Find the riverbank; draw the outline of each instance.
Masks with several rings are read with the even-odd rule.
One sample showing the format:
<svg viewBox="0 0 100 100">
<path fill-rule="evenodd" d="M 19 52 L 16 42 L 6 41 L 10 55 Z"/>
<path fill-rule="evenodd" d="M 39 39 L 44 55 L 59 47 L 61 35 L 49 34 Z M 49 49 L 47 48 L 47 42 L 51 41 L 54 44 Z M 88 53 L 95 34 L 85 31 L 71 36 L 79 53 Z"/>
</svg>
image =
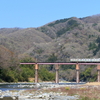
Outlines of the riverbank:
<svg viewBox="0 0 100 100">
<path fill-rule="evenodd" d="M 75 96 L 70 96 L 66 95 L 66 93 L 59 91 L 54 91 L 56 92 L 50 91 L 47 90 L 53 89 L 56 88 L 54 89 L 61 87 L 59 88 L 64 87 L 67 85 L 52 84 L 51 83 L 41 84 L 38 83 L 34 85 L 34 89 L 26 90 L 20 90 L 18 91 L 14 90 L 0 91 L 0 98 L 3 100 L 4 100 L 4 98 L 5 96 L 10 97 L 14 100 L 14 99 L 23 100 L 28 100 L 26 99 L 31 100 L 50 100 L 48 99 L 53 100 L 61 100 L 59 99 L 64 100 L 65 98 L 65 100 L 69 99 L 70 100 L 74 100 L 78 98 L 75 94 Z M 67 86 L 69 86 L 68 84 Z"/>
<path fill-rule="evenodd" d="M 93 85 L 81 84 L 75 85 L 77 84 L 70 85 L 62 84 L 64 85 L 59 84 L 61 85 L 57 84 L 48 84 L 50 83 L 45 84 L 41 84 L 37 83 L 36 85 L 35 83 L 34 89 L 32 88 L 29 90 L 22 90 L 16 91 L 18 90 L 13 90 L 1 91 L 0 89 L 0 100 L 7 100 L 3 97 L 7 96 L 5 97 L 11 97 L 10 100 L 93 100 L 91 99 L 96 100 L 100 100 L 100 95 L 99 97 L 100 89 L 100 85 Z M 83 98 L 89 98 L 87 99 L 81 99 Z"/>
</svg>

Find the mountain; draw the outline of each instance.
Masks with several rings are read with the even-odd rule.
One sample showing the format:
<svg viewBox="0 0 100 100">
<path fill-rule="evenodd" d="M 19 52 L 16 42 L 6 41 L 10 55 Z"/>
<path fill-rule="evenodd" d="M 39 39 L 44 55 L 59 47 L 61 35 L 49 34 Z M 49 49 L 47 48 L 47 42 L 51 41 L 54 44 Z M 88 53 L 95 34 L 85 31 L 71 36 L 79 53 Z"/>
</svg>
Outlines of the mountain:
<svg viewBox="0 0 100 100">
<path fill-rule="evenodd" d="M 17 54 L 21 54 L 23 53 L 32 47 L 34 43 L 43 43 L 50 42 L 52 39 L 48 36 L 46 35 L 42 32 L 40 32 L 33 28 L 21 29 L 16 30 L 16 28 L 12 29 L 0 29 L 0 44 L 3 45 L 13 51 L 19 53 Z"/>
<path fill-rule="evenodd" d="M 49 58 L 53 53 L 57 57 L 57 61 L 60 62 L 69 61 L 71 57 L 72 58 L 98 58 L 100 56 L 98 48 L 99 48 L 99 42 L 98 44 L 97 40 L 100 34 L 99 30 L 100 26 L 100 16 L 92 16 L 84 18 L 78 18 L 74 17 L 65 19 L 58 20 L 50 23 L 36 29 L 38 30 L 45 33 L 46 35 L 50 36 L 53 40 L 50 42 L 46 44 L 41 44 L 37 45 L 37 48 L 40 48 L 38 49 L 43 51 L 42 52 L 41 54 L 38 54 L 35 52 L 37 49 L 33 47 L 34 48 L 31 48 L 29 52 L 31 52 L 30 54 L 36 57 L 37 56 L 38 60 L 40 56 L 40 58 L 44 58 L 44 61 L 48 60 L 45 58 Z M 95 21 L 90 21 L 88 23 L 88 19 L 89 17 L 89 20 L 92 19 L 97 20 Z M 98 17 L 98 21 L 97 19 Z"/>
<path fill-rule="evenodd" d="M 94 16 L 90 16 L 82 18 L 78 18 L 74 17 L 57 20 L 49 23 L 41 27 L 35 28 L 28 28 L 24 29 L 18 28 L 1 28 L 0 31 L 0 45 L 2 45 L 14 52 L 15 52 L 19 55 L 23 54 L 27 54 L 35 58 L 37 58 L 38 61 L 49 62 L 51 61 L 62 62 L 70 61 L 70 58 L 100 58 L 100 19 L 100 15 L 96 15 Z"/>
</svg>

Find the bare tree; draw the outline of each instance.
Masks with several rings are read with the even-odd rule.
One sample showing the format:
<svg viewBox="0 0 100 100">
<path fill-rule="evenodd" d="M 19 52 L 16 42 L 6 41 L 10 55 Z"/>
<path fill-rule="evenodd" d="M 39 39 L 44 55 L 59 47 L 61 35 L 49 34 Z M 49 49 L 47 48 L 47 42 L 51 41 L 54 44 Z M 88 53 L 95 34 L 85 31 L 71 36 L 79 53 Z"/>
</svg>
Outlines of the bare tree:
<svg viewBox="0 0 100 100">
<path fill-rule="evenodd" d="M 0 68 L 7 68 L 15 66 L 18 64 L 18 61 L 16 56 L 13 52 L 1 45 L 0 46 Z"/>
</svg>

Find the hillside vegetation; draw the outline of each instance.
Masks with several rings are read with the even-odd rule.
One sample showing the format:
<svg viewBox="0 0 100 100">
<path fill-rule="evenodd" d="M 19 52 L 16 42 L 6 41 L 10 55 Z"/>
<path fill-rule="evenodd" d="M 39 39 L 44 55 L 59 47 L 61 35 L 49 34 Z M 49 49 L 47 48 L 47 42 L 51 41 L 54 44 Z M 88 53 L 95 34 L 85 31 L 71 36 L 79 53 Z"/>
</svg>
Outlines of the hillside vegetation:
<svg viewBox="0 0 100 100">
<path fill-rule="evenodd" d="M 22 60 L 20 59 L 25 59 L 26 55 L 30 58 L 35 59 L 31 62 L 35 62 L 37 58 L 38 63 L 39 62 L 69 62 L 71 58 L 100 58 L 100 15 L 96 15 L 94 16 L 90 16 L 82 18 L 78 18 L 74 17 L 57 20 L 49 23 L 41 27 L 35 28 L 28 28 L 24 29 L 20 28 L 1 28 L 0 30 L 0 59 L 1 57 L 0 67 L 4 69 L 8 67 L 7 66 L 11 69 L 8 70 L 12 70 L 10 67 L 12 66 L 11 64 L 12 60 L 10 59 L 15 59 L 15 61 L 13 61 L 14 65 L 13 65 L 15 69 L 14 70 L 19 66 L 15 65 L 17 64 Z M 68 80 L 75 80 L 75 66 L 70 66 L 66 65 L 68 66 L 61 66 L 60 69 L 60 78 L 62 78 Z M 81 67 L 81 75 L 82 79 L 80 80 L 84 80 L 86 81 L 91 80 L 92 77 L 94 81 L 95 79 L 96 81 L 96 74 L 97 76 L 96 70 L 96 66 L 92 66 L 91 69 L 87 69 L 90 67 L 85 66 L 83 67 Z M 43 67 L 45 68 L 49 71 L 54 72 L 55 70 L 53 66 L 47 66 Z M 6 53 L 3 51 L 6 50 L 8 57 L 7 59 L 6 54 Z M 22 68 L 19 70 L 25 70 L 27 69 L 23 69 L 23 67 L 19 67 Z M 33 74 L 27 77 L 32 77 L 34 76 Z M 10 62 L 9 67 L 7 61 L 8 62 Z M 88 71 L 90 74 L 89 76 L 87 73 Z M 5 64 L 1 62 L 6 62 Z M 6 80 L 4 79 L 0 78 L 3 80 Z M 4 50 L 1 49 L 2 47 Z M 43 77 L 40 78 L 43 79 Z M 14 63 L 17 62 L 16 64 Z M 62 73 L 63 71 L 63 75 Z M 71 78 L 70 76 L 71 74 Z"/>
</svg>

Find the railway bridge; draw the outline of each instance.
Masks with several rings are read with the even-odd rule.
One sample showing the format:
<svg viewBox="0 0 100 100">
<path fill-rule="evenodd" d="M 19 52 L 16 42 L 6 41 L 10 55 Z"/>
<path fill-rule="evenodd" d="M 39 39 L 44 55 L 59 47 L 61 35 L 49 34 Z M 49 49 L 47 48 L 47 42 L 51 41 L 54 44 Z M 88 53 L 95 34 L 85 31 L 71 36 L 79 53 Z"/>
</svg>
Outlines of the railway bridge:
<svg viewBox="0 0 100 100">
<path fill-rule="evenodd" d="M 97 81 L 100 82 L 100 58 L 98 59 L 70 59 L 70 62 L 59 62 L 51 63 L 41 62 L 27 63 L 19 63 L 22 64 L 30 65 L 28 64 L 35 65 L 35 83 L 38 83 L 38 73 L 39 65 L 55 65 L 56 74 L 55 79 L 55 83 L 59 83 L 59 66 L 62 65 L 76 65 L 76 83 L 77 83 L 81 82 L 79 80 L 79 75 L 80 65 L 96 65 L 97 66 L 97 70 L 98 74 L 97 77 Z"/>
</svg>

